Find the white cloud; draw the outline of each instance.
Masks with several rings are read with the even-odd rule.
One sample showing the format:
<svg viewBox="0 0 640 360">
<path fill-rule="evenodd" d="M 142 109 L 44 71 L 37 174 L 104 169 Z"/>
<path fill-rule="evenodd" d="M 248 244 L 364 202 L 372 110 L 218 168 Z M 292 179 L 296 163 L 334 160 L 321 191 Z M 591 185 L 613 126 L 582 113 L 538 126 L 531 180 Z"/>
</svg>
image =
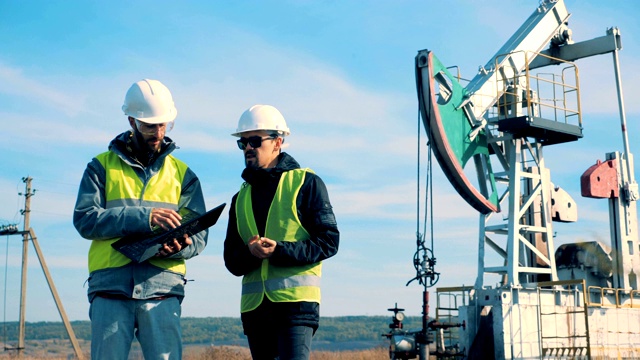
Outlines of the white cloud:
<svg viewBox="0 0 640 360">
<path fill-rule="evenodd" d="M 70 116 L 74 116 L 81 112 L 86 111 L 83 107 L 83 96 L 76 94 L 74 96 L 64 93 L 53 87 L 45 85 L 38 81 L 31 79 L 29 75 L 24 73 L 22 69 L 16 68 L 0 63 L 0 92 L 13 96 L 23 97 L 38 103 L 55 108 Z"/>
</svg>

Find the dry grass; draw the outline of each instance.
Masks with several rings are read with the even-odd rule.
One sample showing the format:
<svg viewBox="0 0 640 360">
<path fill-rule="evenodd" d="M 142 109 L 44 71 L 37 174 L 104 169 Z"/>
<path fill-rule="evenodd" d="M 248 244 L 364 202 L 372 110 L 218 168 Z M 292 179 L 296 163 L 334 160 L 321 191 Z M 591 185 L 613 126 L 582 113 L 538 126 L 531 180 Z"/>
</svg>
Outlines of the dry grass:
<svg viewBox="0 0 640 360">
<path fill-rule="evenodd" d="M 317 352 L 311 354 L 311 360 L 332 360 L 336 359 L 347 360 L 380 360 L 389 359 L 389 353 L 387 348 L 374 348 L 374 349 L 354 351 L 330 352 L 323 351 Z"/>
<path fill-rule="evenodd" d="M 252 360 L 248 348 L 237 346 L 212 346 L 206 347 L 190 349 L 185 349 L 184 360 Z M 389 359 L 388 350 L 382 347 L 368 350 L 348 351 L 335 352 L 325 351 L 313 351 L 310 360 L 383 360 Z M 56 355 L 49 353 L 17 356 L 16 352 L 5 352 L 0 355 L 0 359 L 40 360 L 66 360 L 75 358 L 74 354 L 71 353 L 63 355 L 60 354 Z M 89 354 L 85 354 L 85 359 L 90 359 Z"/>
<path fill-rule="evenodd" d="M 187 360 L 251 360 L 250 352 L 247 348 L 234 346 L 212 346 L 197 353 L 185 354 L 184 359 Z M 313 351 L 309 360 L 380 360 L 389 359 L 388 349 L 384 348 L 376 348 L 368 350 L 348 351 L 335 352 L 325 351 Z"/>
<path fill-rule="evenodd" d="M 184 360 L 214 360 L 218 359 L 241 360 L 251 360 L 249 349 L 238 346 L 211 346 L 199 351 L 192 350 L 190 351 L 185 351 Z"/>
</svg>

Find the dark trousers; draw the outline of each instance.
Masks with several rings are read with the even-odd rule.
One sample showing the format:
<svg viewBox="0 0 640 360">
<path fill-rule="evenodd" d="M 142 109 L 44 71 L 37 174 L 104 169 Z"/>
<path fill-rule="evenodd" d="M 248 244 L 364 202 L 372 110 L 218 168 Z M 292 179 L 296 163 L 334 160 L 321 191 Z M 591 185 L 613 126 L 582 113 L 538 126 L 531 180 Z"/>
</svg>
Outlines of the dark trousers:
<svg viewBox="0 0 640 360">
<path fill-rule="evenodd" d="M 249 346 L 253 360 L 308 360 L 310 356 L 311 343 L 314 331 L 312 327 L 304 326 L 293 326 L 283 328 L 276 330 L 272 329 L 262 332 L 253 332 L 247 335 Z"/>
</svg>

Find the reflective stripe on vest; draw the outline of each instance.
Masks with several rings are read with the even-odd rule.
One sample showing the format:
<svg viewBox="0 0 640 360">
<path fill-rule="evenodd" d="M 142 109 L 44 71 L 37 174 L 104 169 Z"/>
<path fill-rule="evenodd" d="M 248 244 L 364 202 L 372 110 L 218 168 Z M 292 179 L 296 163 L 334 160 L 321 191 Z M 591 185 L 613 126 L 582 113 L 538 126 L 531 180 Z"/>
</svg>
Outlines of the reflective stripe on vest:
<svg viewBox="0 0 640 360">
<path fill-rule="evenodd" d="M 151 177 L 145 185 L 131 167 L 127 164 L 114 152 L 108 151 L 95 157 L 105 169 L 106 173 L 105 185 L 106 205 L 107 209 L 111 208 L 129 206 L 138 206 L 161 207 L 177 210 L 183 181 L 187 168 L 186 164 L 170 155 L 166 156 L 163 165 L 158 173 Z M 114 238 L 105 240 L 92 240 L 89 252 L 89 273 L 102 269 L 125 266 L 132 261 L 112 248 L 111 244 L 120 238 Z M 148 261 L 158 267 L 182 274 L 187 273 L 184 259 L 153 258 Z"/>
<path fill-rule="evenodd" d="M 241 313 L 248 312 L 258 307 L 265 295 L 273 302 L 292 302 L 307 301 L 320 303 L 320 292 L 321 262 L 300 266 L 281 267 L 270 264 L 269 259 L 263 259 L 261 267 L 245 275 L 242 282 Z M 283 173 L 269 210 L 264 237 L 279 241 L 304 241 L 309 238 L 309 234 L 302 226 L 297 214 L 296 198 L 305 178 L 306 174 L 311 169 L 296 169 Z M 248 183 L 244 183 L 239 192 L 236 202 L 236 215 L 239 234 L 246 244 L 250 238 L 258 233 L 257 227 L 253 213 L 251 197 L 251 187 Z"/>
</svg>

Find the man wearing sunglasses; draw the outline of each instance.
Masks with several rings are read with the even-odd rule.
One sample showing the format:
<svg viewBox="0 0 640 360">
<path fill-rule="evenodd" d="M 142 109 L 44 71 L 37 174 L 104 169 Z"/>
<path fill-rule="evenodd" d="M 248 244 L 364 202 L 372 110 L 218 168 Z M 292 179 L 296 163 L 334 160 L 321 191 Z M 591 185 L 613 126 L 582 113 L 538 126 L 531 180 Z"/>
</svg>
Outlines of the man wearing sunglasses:
<svg viewBox="0 0 640 360">
<path fill-rule="evenodd" d="M 242 150 L 246 168 L 242 173 L 243 183 L 240 190 L 232 199 L 224 248 L 225 265 L 233 275 L 242 276 L 241 317 L 253 359 L 309 359 L 311 340 L 319 325 L 320 285 L 322 261 L 336 254 L 339 246 L 339 232 L 325 184 L 312 170 L 301 168 L 293 157 L 281 151 L 285 137 L 290 133 L 284 118 L 276 108 L 268 105 L 255 105 L 241 115 L 236 133 L 238 147 Z"/>
<path fill-rule="evenodd" d="M 141 263 L 134 262 L 112 248 L 111 244 L 124 235 L 166 230 L 179 226 L 184 213 L 205 214 L 205 204 L 199 179 L 189 167 L 171 154 L 177 146 L 166 134 L 172 128 L 177 112 L 170 91 L 158 80 L 144 79 L 133 84 L 126 94 L 123 110 L 128 119 L 129 129 L 112 140 L 107 151 L 94 157 L 86 168 L 80 185 L 73 218 L 74 224 L 81 236 L 92 241 L 89 252 L 88 296 L 90 303 L 91 335 L 91 359 L 127 359 L 134 336 L 138 339 L 145 359 L 182 359 L 182 347 L 180 321 L 181 305 L 184 295 L 186 260 L 199 254 L 206 247 L 208 231 L 204 231 L 192 236 L 172 240 L 161 247 L 155 257 Z"/>
</svg>

